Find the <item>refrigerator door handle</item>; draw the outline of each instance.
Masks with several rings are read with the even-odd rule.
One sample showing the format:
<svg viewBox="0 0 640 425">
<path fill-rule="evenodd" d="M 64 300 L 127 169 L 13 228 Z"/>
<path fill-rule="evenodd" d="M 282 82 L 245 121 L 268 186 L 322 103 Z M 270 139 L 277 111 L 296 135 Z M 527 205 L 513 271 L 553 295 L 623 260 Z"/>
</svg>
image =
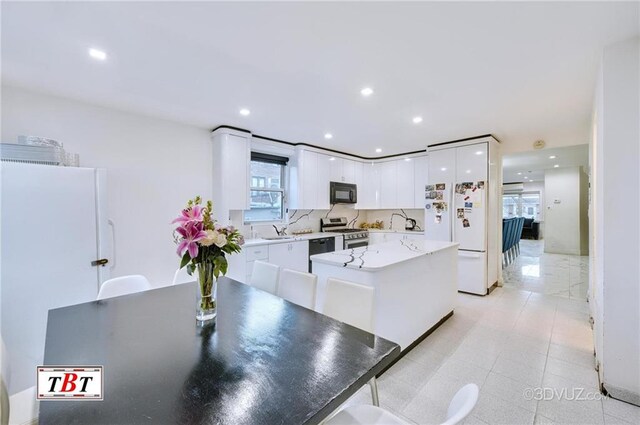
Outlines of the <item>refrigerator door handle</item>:
<svg viewBox="0 0 640 425">
<path fill-rule="evenodd" d="M 115 224 L 113 220 L 109 219 L 106 221 L 111 229 L 111 246 L 112 252 L 111 259 L 110 264 L 111 262 L 110 269 L 112 270 L 115 268 L 116 264 L 116 245 L 115 240 L 116 242 L 115 233 Z"/>
</svg>

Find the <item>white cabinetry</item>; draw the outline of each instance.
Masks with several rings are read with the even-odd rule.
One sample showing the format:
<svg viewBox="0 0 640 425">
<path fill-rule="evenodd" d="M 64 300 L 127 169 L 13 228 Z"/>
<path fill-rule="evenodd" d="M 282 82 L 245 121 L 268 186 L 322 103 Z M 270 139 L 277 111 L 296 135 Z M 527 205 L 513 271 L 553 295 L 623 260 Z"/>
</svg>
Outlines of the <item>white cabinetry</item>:
<svg viewBox="0 0 640 425">
<path fill-rule="evenodd" d="M 379 208 L 380 202 L 379 193 L 380 195 L 380 176 L 379 174 L 380 164 L 371 162 L 367 162 L 360 164 L 362 165 L 361 170 L 356 166 L 356 184 L 358 188 L 358 201 L 356 205 L 356 209 L 375 209 Z"/>
<path fill-rule="evenodd" d="M 351 183 L 356 183 L 355 174 L 355 167 L 356 161 L 351 160 L 342 158 L 329 156 L 328 159 L 330 162 L 330 181 L 338 182 Z"/>
<path fill-rule="evenodd" d="M 385 237 L 385 233 L 379 232 L 369 232 L 369 245 L 373 245 L 377 244 L 384 243 L 386 239 Z"/>
<path fill-rule="evenodd" d="M 355 209 L 373 209 L 424 208 L 424 189 L 427 179 L 427 156 L 397 159 L 381 162 L 352 160 L 298 148 L 295 160 L 290 163 L 290 193 L 289 208 L 294 209 L 329 209 L 329 187 L 331 181 L 357 184 L 358 191 L 358 200 Z"/>
<path fill-rule="evenodd" d="M 213 174 L 214 189 L 212 198 L 214 206 L 215 218 L 223 224 L 229 223 L 229 211 L 234 210 L 244 210 L 249 209 L 250 203 L 249 197 L 250 161 L 250 134 L 238 131 L 226 129 L 219 129 L 212 134 Z"/>
<path fill-rule="evenodd" d="M 396 208 L 397 204 L 397 161 L 388 161 L 380 164 L 380 203 L 379 208 L 384 209 L 391 209 Z"/>
<path fill-rule="evenodd" d="M 331 163 L 330 156 L 319 154 L 317 154 L 318 158 L 318 165 L 316 178 L 317 182 L 316 192 L 317 194 L 314 209 L 330 209 L 330 198 L 329 194 L 330 190 L 330 185 Z"/>
<path fill-rule="evenodd" d="M 407 159 L 402 159 L 395 161 L 397 169 L 396 182 L 396 208 L 414 208 L 415 202 L 415 190 L 414 161 L 411 157 Z"/>
<path fill-rule="evenodd" d="M 379 208 L 385 209 L 408 208 L 415 208 L 415 192 L 414 159 L 403 159 L 388 161 L 379 164 L 380 170 L 380 203 Z"/>
<path fill-rule="evenodd" d="M 329 209 L 329 183 L 330 165 L 329 156 L 306 150 L 298 149 L 296 153 L 296 159 L 292 161 L 290 175 L 290 192 L 289 207 L 292 209 Z"/>
<path fill-rule="evenodd" d="M 254 262 L 258 260 L 278 265 L 282 267 L 305 272 L 308 270 L 309 253 L 307 240 L 282 243 L 278 243 L 268 244 L 246 247 L 238 254 L 227 256 L 228 263 L 229 263 L 227 276 L 243 283 L 249 283 L 253 269 Z"/>
<path fill-rule="evenodd" d="M 303 272 L 308 272 L 309 250 L 309 245 L 308 241 L 295 241 L 284 243 L 272 244 L 268 246 L 268 263 L 275 264 L 281 267 Z"/>
<path fill-rule="evenodd" d="M 414 208 L 420 209 L 424 208 L 426 204 L 425 195 L 425 187 L 427 183 L 428 171 L 427 169 L 428 165 L 428 158 L 429 157 L 425 156 L 413 158 L 414 162 Z"/>
</svg>

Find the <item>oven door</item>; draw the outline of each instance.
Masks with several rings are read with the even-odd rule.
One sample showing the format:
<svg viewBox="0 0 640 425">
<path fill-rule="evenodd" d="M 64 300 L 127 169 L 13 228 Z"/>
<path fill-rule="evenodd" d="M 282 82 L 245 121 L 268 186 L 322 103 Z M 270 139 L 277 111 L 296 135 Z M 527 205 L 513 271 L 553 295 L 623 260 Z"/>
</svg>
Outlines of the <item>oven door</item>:
<svg viewBox="0 0 640 425">
<path fill-rule="evenodd" d="M 361 238 L 359 239 L 351 239 L 349 240 L 345 239 L 344 242 L 344 249 L 351 249 L 360 247 L 364 247 L 368 246 L 368 238 Z"/>
</svg>

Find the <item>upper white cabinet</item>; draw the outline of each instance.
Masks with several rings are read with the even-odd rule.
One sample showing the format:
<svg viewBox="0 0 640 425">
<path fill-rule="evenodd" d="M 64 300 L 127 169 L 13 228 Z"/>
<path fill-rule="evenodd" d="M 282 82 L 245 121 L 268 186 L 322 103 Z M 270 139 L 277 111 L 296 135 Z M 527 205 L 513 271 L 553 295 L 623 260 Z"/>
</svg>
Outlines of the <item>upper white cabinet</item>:
<svg viewBox="0 0 640 425">
<path fill-rule="evenodd" d="M 330 176 L 329 181 L 341 182 L 348 183 L 356 183 L 355 174 L 355 167 L 356 161 L 338 157 L 328 156 L 327 158 L 330 162 Z"/>
<path fill-rule="evenodd" d="M 415 208 L 415 190 L 414 161 L 412 158 L 408 160 L 403 158 L 380 163 L 380 203 L 379 208 L 384 209 L 411 208 Z"/>
<path fill-rule="evenodd" d="M 482 143 L 473 145 L 459 147 L 455 149 L 456 155 L 456 182 L 479 181 L 487 181 L 487 170 L 488 158 L 487 160 L 488 147 L 487 143 Z"/>
<path fill-rule="evenodd" d="M 329 209 L 329 181 L 331 166 L 330 157 L 311 151 L 299 149 L 297 150 L 295 159 L 290 164 L 290 192 L 289 207 L 292 209 Z"/>
<path fill-rule="evenodd" d="M 380 163 L 380 203 L 379 208 L 384 209 L 392 209 L 397 207 L 397 161 L 389 161 L 387 162 Z"/>
<path fill-rule="evenodd" d="M 397 173 L 396 184 L 396 208 L 414 208 L 415 202 L 415 178 L 414 173 L 415 163 L 413 158 L 408 158 L 406 159 L 396 160 Z"/>
<path fill-rule="evenodd" d="M 323 154 L 318 154 L 318 166 L 316 178 L 317 182 L 317 194 L 314 209 L 330 209 L 330 182 L 332 166 L 333 161 L 331 161 L 331 157 Z"/>
<path fill-rule="evenodd" d="M 427 169 L 428 165 L 428 156 L 413 157 L 414 165 L 414 208 L 422 208 L 426 205 L 425 194 L 425 187 L 427 183 L 428 171 Z"/>
<path fill-rule="evenodd" d="M 219 129 L 212 134 L 213 174 L 214 189 L 212 197 L 214 205 L 214 215 L 217 220 L 224 224 L 229 222 L 229 211 L 234 210 L 245 210 L 250 208 L 249 192 L 250 170 L 250 160 L 251 156 L 250 145 L 251 137 L 248 133 L 227 129 Z"/>
<path fill-rule="evenodd" d="M 380 205 L 380 165 L 382 164 L 371 162 L 361 163 L 361 172 L 360 168 L 356 167 L 356 183 L 358 190 L 358 201 L 356 205 L 356 209 L 378 209 Z"/>
<path fill-rule="evenodd" d="M 356 173 L 356 161 L 347 159 L 342 159 L 342 174 L 343 182 L 348 183 L 356 183 L 355 175 Z"/>
<path fill-rule="evenodd" d="M 429 158 L 428 175 L 428 184 L 433 185 L 440 183 L 447 183 L 452 184 L 456 179 L 456 149 L 443 149 L 430 152 L 428 158 Z"/>
<path fill-rule="evenodd" d="M 382 162 L 352 160 L 324 154 L 299 148 L 295 158 L 290 163 L 290 185 L 291 191 L 289 205 L 291 209 L 329 209 L 329 186 L 331 181 L 357 184 L 358 190 L 358 200 L 355 209 L 373 209 L 424 208 L 424 187 L 427 181 L 427 156 L 395 159 Z"/>
</svg>

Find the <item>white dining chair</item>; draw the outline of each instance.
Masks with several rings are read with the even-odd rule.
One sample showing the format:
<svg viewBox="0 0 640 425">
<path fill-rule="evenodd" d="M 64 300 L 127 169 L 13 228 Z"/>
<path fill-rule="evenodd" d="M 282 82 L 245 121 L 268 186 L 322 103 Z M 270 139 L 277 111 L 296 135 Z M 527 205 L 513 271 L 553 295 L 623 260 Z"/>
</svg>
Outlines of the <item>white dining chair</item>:
<svg viewBox="0 0 640 425">
<path fill-rule="evenodd" d="M 344 409 L 328 420 L 323 423 L 326 425 L 409 425 L 409 423 L 393 414 L 382 408 L 370 405 L 354 405 Z M 479 387 L 475 384 L 467 384 L 459 390 L 452 399 L 448 407 L 446 420 L 441 425 L 454 425 L 458 424 L 470 414 L 477 402 L 479 393 Z"/>
<path fill-rule="evenodd" d="M 327 278 L 325 300 L 322 309 L 322 313 L 330 317 L 366 331 L 372 333 L 374 332 L 374 288 L 360 284 L 334 278 Z"/>
<path fill-rule="evenodd" d="M 172 284 L 174 285 L 186 283 L 192 283 L 197 281 L 197 278 L 194 272 L 194 275 L 189 275 L 186 267 L 182 267 L 184 268 L 177 269 L 174 275 L 173 282 Z"/>
<path fill-rule="evenodd" d="M 280 267 L 274 264 L 268 263 L 262 261 L 256 260 L 253 265 L 252 273 L 250 279 L 249 284 L 254 287 L 275 295 L 277 292 L 278 281 L 280 272 Z"/>
<path fill-rule="evenodd" d="M 309 309 L 314 309 L 316 297 L 317 276 L 313 274 L 291 270 L 285 268 L 280 273 L 277 290 L 277 295 L 282 298 Z"/>
<path fill-rule="evenodd" d="M 325 300 L 321 310 L 323 314 L 350 325 L 361 329 L 370 333 L 374 333 L 374 288 L 360 284 L 334 278 L 328 278 L 326 284 Z M 376 377 L 368 381 L 371 388 L 372 401 L 374 406 L 379 406 L 379 401 Z"/>
<path fill-rule="evenodd" d="M 114 297 L 145 291 L 151 289 L 151 285 L 145 277 L 141 275 L 129 275 L 108 280 L 103 283 L 97 296 L 97 300 L 101 300 Z"/>
</svg>

